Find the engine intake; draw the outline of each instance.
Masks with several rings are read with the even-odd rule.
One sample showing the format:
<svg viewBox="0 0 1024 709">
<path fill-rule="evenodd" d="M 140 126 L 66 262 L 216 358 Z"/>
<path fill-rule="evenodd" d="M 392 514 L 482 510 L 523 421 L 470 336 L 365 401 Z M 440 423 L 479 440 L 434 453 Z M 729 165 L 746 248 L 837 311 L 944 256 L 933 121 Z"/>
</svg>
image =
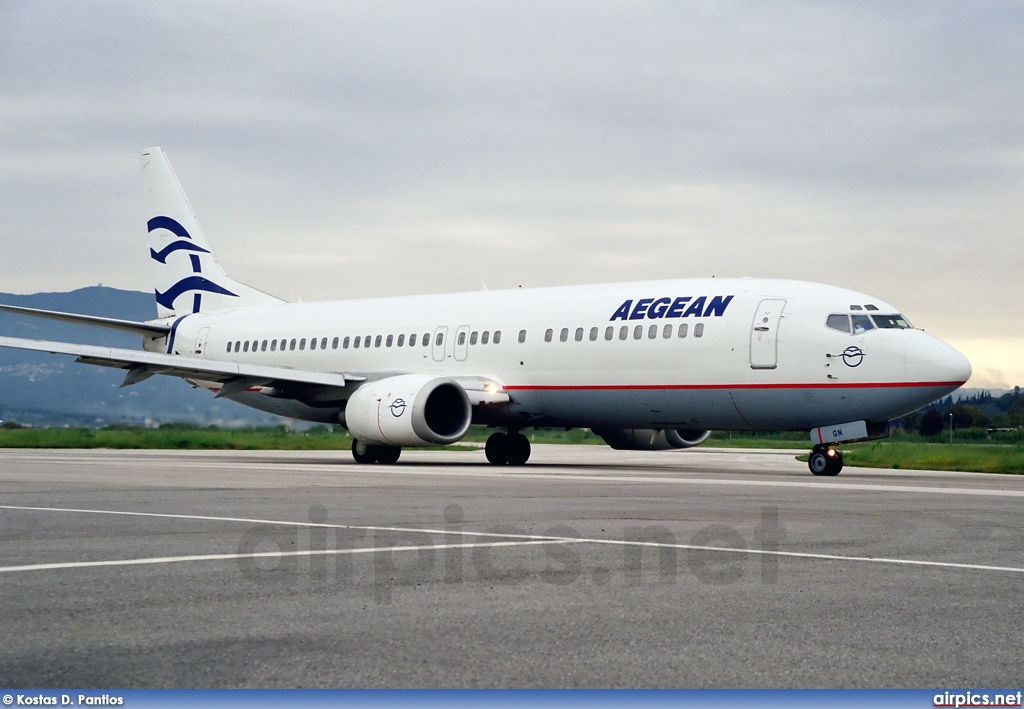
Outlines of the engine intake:
<svg viewBox="0 0 1024 709">
<path fill-rule="evenodd" d="M 343 424 L 355 438 L 364 443 L 393 446 L 422 446 L 451 444 L 463 438 L 468 430 L 472 417 L 472 408 L 465 390 L 451 379 L 412 374 L 396 376 L 365 383 L 351 395 L 341 416 Z"/>
<path fill-rule="evenodd" d="M 602 437 L 607 444 L 614 449 L 621 450 L 656 450 L 683 449 L 697 446 L 707 440 L 711 432 L 707 430 L 701 431 L 681 429 L 594 429 L 593 432 Z"/>
</svg>

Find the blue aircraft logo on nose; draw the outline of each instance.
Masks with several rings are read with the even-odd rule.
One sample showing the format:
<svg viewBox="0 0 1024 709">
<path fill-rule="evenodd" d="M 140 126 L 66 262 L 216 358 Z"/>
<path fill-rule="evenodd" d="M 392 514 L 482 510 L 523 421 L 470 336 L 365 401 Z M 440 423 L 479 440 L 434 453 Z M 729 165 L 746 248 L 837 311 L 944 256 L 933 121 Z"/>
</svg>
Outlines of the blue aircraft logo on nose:
<svg viewBox="0 0 1024 709">
<path fill-rule="evenodd" d="M 841 355 L 845 364 L 849 367 L 857 367 L 862 363 L 865 356 L 864 351 L 858 347 L 854 346 L 850 346 L 845 349 Z"/>
</svg>

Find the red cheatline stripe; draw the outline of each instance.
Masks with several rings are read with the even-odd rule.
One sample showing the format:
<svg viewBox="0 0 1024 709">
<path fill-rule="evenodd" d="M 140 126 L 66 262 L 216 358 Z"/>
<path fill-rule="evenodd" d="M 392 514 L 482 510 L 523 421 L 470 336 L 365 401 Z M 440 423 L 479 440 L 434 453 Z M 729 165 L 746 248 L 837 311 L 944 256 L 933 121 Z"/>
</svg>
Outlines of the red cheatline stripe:
<svg viewBox="0 0 1024 709">
<path fill-rule="evenodd" d="M 505 385 L 504 390 L 557 391 L 573 390 L 578 391 L 653 390 L 719 390 L 742 389 L 825 389 L 880 388 L 904 388 L 954 386 L 962 386 L 965 381 L 933 381 L 931 382 L 883 382 L 863 383 L 859 382 L 849 383 L 769 383 L 747 384 L 684 384 L 620 385 Z"/>
</svg>

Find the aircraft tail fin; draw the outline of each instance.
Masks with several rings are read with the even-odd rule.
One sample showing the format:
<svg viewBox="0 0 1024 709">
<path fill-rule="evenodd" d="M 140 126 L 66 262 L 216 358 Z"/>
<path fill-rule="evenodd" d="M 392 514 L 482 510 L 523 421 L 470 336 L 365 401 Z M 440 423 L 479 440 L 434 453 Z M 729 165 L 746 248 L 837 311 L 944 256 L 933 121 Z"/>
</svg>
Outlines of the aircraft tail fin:
<svg viewBox="0 0 1024 709">
<path fill-rule="evenodd" d="M 285 302 L 278 298 L 231 279 L 220 264 L 162 148 L 155 147 L 140 152 L 145 187 L 150 253 L 154 270 L 157 313 L 160 318 L 251 305 L 265 305 Z"/>
</svg>

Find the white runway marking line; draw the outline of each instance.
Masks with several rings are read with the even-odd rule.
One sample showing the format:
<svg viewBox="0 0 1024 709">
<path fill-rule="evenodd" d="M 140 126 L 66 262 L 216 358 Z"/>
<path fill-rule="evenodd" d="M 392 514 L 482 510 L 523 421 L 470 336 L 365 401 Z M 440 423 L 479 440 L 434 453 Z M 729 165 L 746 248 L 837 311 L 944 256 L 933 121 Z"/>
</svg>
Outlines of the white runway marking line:
<svg viewBox="0 0 1024 709">
<path fill-rule="evenodd" d="M 316 554 L 339 554 L 455 548 L 518 546 L 563 543 L 586 543 L 610 546 L 632 546 L 767 556 L 828 561 L 858 562 L 949 569 L 1003 572 L 1024 574 L 1024 567 L 1015 567 L 879 557 L 865 557 L 785 551 L 720 547 L 594 538 L 507 534 L 436 529 L 337 524 L 175 514 L 101 510 L 0 505 L 0 509 L 148 517 L 205 521 L 239 522 L 280 526 L 313 527 L 436 534 L 454 534 L 463 536 L 486 537 L 518 540 L 511 542 L 452 544 L 423 546 L 294 552 L 273 552 L 246 554 L 228 554 L 87 562 L 76 562 L 0 567 L 0 572 L 104 566 L 136 565 L 140 564 L 289 556 L 310 556 Z"/>
<path fill-rule="evenodd" d="M 0 573 L 28 571 L 144 565 L 189 562 L 267 558 L 302 557 L 375 553 L 490 547 L 526 546 L 546 544 L 567 544 L 575 541 L 566 539 L 551 539 L 547 540 L 468 543 L 464 544 L 442 544 L 415 546 L 374 547 L 326 550 L 260 552 L 243 554 L 220 554 L 166 557 L 157 557 L 117 560 L 36 564 L 0 567 Z"/>
</svg>

